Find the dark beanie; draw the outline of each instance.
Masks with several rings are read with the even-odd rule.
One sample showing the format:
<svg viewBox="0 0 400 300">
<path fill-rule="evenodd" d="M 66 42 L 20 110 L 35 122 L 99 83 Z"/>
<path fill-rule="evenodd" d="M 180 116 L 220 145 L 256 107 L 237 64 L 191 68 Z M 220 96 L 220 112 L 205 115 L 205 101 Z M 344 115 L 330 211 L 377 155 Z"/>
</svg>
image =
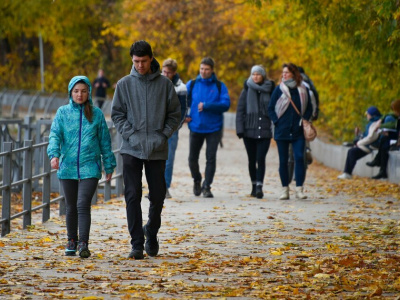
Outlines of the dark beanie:
<svg viewBox="0 0 400 300">
<path fill-rule="evenodd" d="M 372 106 L 367 109 L 367 113 L 373 117 L 376 116 L 380 117 L 381 115 L 381 114 L 377 107 L 373 106 Z"/>
</svg>

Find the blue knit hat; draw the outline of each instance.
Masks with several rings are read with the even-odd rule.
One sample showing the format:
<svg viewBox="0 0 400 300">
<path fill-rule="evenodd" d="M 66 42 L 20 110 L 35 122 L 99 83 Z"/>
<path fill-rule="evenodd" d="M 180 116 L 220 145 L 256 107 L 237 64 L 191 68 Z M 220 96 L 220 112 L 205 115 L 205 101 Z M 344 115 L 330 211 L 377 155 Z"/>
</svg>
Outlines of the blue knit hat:
<svg viewBox="0 0 400 300">
<path fill-rule="evenodd" d="M 372 106 L 367 109 L 367 113 L 373 117 L 376 116 L 380 117 L 381 115 L 381 114 L 377 107 L 373 106 Z"/>
</svg>

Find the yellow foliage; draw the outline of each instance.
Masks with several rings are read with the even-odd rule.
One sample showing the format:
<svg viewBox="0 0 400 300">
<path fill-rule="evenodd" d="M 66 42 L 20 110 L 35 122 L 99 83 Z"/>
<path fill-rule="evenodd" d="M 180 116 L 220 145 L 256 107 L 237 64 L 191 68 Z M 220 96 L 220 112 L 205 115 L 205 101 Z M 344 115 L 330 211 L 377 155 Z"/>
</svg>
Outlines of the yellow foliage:
<svg viewBox="0 0 400 300">
<path fill-rule="evenodd" d="M 301 2 L 293 0 L 285 1 L 272 0 L 266 1 L 220 0 L 164 1 L 117 0 L 105 3 L 101 0 L 53 1 L 44 5 L 43 1 L 4 0 L 0 6 L 0 36 L 10 49 L 0 55 L 0 69 L 1 87 L 33 89 L 40 89 L 37 36 L 40 31 L 44 39 L 45 61 L 45 87 L 48 92 L 56 91 L 65 92 L 69 79 L 76 74 L 84 74 L 93 80 L 99 67 L 103 68 L 113 83 L 130 72 L 129 46 L 137 39 L 146 39 L 153 46 L 155 57 L 160 61 L 170 57 L 177 59 L 179 72 L 184 82 L 197 76 L 201 57 L 212 56 L 216 62 L 216 76 L 228 86 L 234 111 L 242 88 L 252 66 L 261 63 L 267 70 L 269 77 L 278 83 L 281 75 L 281 65 L 288 61 L 302 66 L 315 83 L 320 95 L 320 117 L 316 125 L 329 131 L 339 140 L 352 140 L 354 127 L 362 125 L 364 110 L 371 105 L 375 105 L 383 112 L 388 112 L 391 101 L 399 97 L 398 79 L 400 62 L 399 58 L 400 32 L 397 25 L 400 9 L 389 0 L 332 1 L 322 0 Z"/>
</svg>

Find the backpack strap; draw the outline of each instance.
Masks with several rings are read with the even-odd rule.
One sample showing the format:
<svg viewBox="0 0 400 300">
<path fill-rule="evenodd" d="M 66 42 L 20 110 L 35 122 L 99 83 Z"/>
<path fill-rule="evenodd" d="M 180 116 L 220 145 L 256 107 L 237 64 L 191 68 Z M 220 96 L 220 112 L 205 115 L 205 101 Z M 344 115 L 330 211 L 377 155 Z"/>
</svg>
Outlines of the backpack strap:
<svg viewBox="0 0 400 300">
<path fill-rule="evenodd" d="M 190 108 L 192 101 L 192 93 L 194 86 L 196 82 L 196 79 L 195 79 L 193 80 L 192 80 L 189 87 L 189 91 L 187 97 L 187 101 L 189 109 Z"/>
<path fill-rule="evenodd" d="M 216 84 L 218 89 L 219 95 L 221 94 L 221 86 L 222 86 L 221 82 L 222 81 L 216 80 Z"/>
<path fill-rule="evenodd" d="M 189 107 L 191 106 L 192 98 L 192 93 L 194 86 L 196 82 L 196 79 L 195 79 L 191 81 L 189 88 L 190 88 L 188 93 L 187 98 L 188 105 Z M 221 93 L 222 85 L 221 81 L 217 80 L 216 81 L 217 88 L 220 96 Z"/>
</svg>

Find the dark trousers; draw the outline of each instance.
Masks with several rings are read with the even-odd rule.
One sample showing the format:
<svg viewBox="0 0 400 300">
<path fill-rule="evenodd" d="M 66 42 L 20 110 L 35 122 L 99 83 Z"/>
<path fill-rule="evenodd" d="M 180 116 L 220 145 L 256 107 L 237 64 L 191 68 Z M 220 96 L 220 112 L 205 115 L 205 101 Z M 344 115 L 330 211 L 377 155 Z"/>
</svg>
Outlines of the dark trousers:
<svg viewBox="0 0 400 300">
<path fill-rule="evenodd" d="M 289 172 L 288 168 L 289 152 L 289 144 L 292 143 L 293 152 L 294 156 L 295 164 L 295 174 L 296 186 L 303 186 L 305 179 L 305 162 L 304 158 L 305 148 L 305 138 L 301 138 L 296 140 L 291 141 L 287 140 L 278 140 L 276 141 L 278 149 L 279 159 L 279 172 L 282 185 L 285 187 L 289 185 Z"/>
<path fill-rule="evenodd" d="M 358 160 L 367 155 L 369 153 L 367 153 L 359 148 L 358 147 L 354 147 L 349 149 L 347 155 L 345 165 L 344 172 L 349 174 L 351 175 L 356 164 Z"/>
<path fill-rule="evenodd" d="M 379 145 L 379 149 L 377 154 L 374 159 L 379 165 L 380 167 L 380 171 L 379 173 L 386 175 L 387 175 L 387 166 L 389 158 L 390 142 L 390 140 L 395 139 L 396 139 L 396 134 L 391 134 L 387 135 L 382 135 L 380 138 Z"/>
<path fill-rule="evenodd" d="M 253 184 L 263 184 L 265 173 L 265 166 L 266 156 L 270 147 L 270 143 L 271 139 L 267 138 L 261 139 L 247 138 L 243 138 L 244 144 L 247 152 L 248 158 L 248 167 L 251 180 Z"/>
<path fill-rule="evenodd" d="M 126 154 L 122 154 L 123 162 L 123 174 L 125 189 L 125 196 L 128 228 L 131 238 L 132 249 L 143 250 L 144 239 L 144 235 L 142 227 L 142 211 L 141 207 L 142 191 L 142 171 L 144 167 L 149 190 L 149 198 L 150 204 L 148 216 L 147 227 L 149 234 L 153 236 L 157 235 L 159 229 L 161 225 L 161 214 L 164 202 L 166 191 L 166 184 L 164 175 L 165 171 L 165 160 L 143 160 Z"/>
<path fill-rule="evenodd" d="M 198 133 L 191 131 L 190 134 L 189 165 L 192 177 L 194 181 L 201 181 L 202 177 L 199 168 L 199 157 L 201 149 L 203 145 L 204 141 L 206 141 L 206 158 L 205 179 L 202 186 L 211 186 L 215 174 L 216 168 L 216 159 L 218 147 L 219 143 L 221 139 L 222 130 L 210 133 Z"/>
<path fill-rule="evenodd" d="M 88 243 L 91 224 L 91 202 L 94 194 L 97 188 L 98 182 L 98 178 L 90 178 L 88 179 L 79 180 L 63 179 L 60 180 L 64 192 L 66 203 L 66 217 L 67 233 L 68 239 L 73 239 L 78 242 L 78 225 L 79 227 L 79 240 Z"/>
</svg>

